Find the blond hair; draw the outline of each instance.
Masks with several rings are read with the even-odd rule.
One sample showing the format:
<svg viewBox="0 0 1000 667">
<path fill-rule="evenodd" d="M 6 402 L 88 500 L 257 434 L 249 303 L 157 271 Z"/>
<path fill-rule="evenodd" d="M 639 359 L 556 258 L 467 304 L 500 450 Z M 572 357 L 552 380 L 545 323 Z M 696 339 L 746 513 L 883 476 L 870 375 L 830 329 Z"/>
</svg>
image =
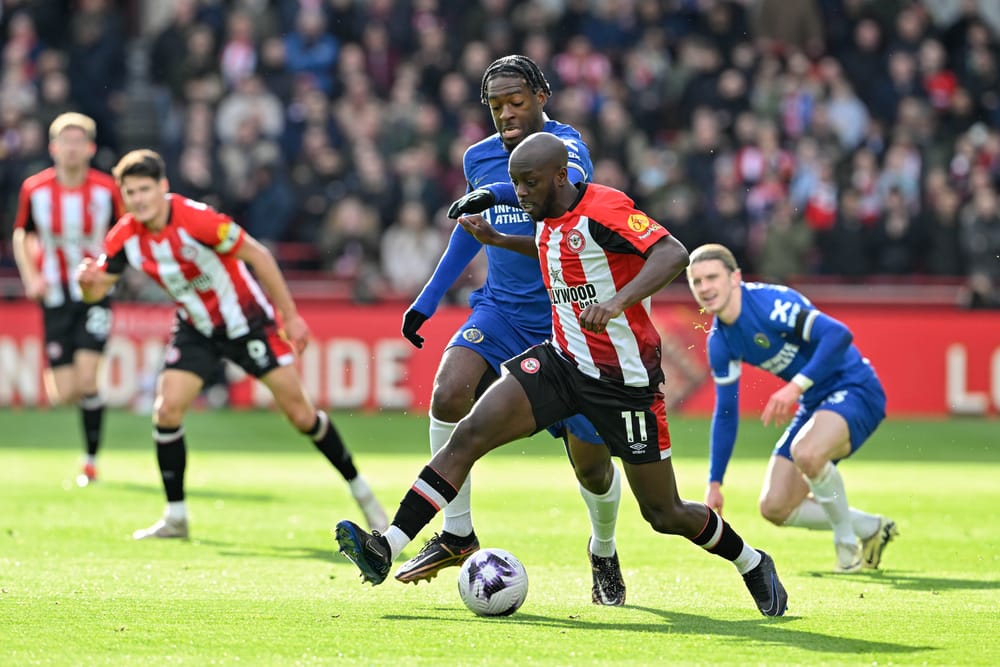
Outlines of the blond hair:
<svg viewBox="0 0 1000 667">
<path fill-rule="evenodd" d="M 728 248 L 723 245 L 715 243 L 711 243 L 700 246 L 690 253 L 689 259 L 689 263 L 687 268 L 689 273 L 694 264 L 701 261 L 714 260 L 718 260 L 722 262 L 729 272 L 734 272 L 739 270 L 738 264 L 733 254 Z"/>
<path fill-rule="evenodd" d="M 50 141 L 54 141 L 64 129 L 75 127 L 83 130 L 90 141 L 96 140 L 96 125 L 94 120 L 88 116 L 84 114 L 76 112 L 66 112 L 56 117 L 49 126 L 49 137 Z"/>
</svg>

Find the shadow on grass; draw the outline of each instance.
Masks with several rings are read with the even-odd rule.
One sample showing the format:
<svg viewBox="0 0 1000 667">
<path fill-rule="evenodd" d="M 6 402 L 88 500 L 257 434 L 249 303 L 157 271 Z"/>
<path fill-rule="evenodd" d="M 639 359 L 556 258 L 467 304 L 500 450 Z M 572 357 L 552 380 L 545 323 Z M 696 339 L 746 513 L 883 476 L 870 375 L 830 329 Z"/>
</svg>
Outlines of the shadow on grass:
<svg viewBox="0 0 1000 667">
<path fill-rule="evenodd" d="M 736 621 L 721 620 L 703 616 L 627 604 L 625 608 L 646 612 L 661 619 L 648 623 L 622 623 L 542 616 L 520 612 L 503 620 L 510 623 L 586 631 L 624 631 L 646 633 L 688 634 L 702 636 L 730 637 L 739 641 L 751 640 L 776 645 L 783 645 L 812 652 L 854 654 L 874 653 L 883 654 L 910 654 L 939 649 L 933 646 L 915 646 L 883 641 L 874 641 L 792 629 L 784 626 L 797 619 L 793 616 L 774 618 L 755 617 L 751 619 Z M 387 620 L 427 622 L 425 616 L 391 614 L 383 617 Z M 495 622 L 495 619 L 477 618 L 478 622 Z M 471 621 L 466 617 L 456 621 L 465 624 Z"/>
<path fill-rule="evenodd" d="M 274 502 L 278 496 L 268 493 L 236 491 L 228 491 L 196 488 L 185 490 L 185 496 L 203 499 L 260 502 Z M 163 492 L 162 487 L 129 482 L 100 481 L 100 485 L 111 490 L 162 496 Z"/>
<path fill-rule="evenodd" d="M 925 576 L 879 570 L 867 572 L 861 572 L 847 575 L 828 572 L 813 571 L 808 573 L 811 577 L 841 580 L 850 580 L 854 582 L 863 582 L 868 581 L 885 585 L 901 590 L 930 592 L 952 590 L 1000 590 L 1000 581 Z"/>
</svg>

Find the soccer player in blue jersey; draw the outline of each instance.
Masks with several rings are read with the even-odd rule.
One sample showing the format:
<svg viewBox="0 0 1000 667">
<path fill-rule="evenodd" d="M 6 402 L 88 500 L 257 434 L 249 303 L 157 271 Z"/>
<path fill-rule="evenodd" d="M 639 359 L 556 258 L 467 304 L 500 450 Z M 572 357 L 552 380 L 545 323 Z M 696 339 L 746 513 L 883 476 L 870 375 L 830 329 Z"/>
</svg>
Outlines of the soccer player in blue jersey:
<svg viewBox="0 0 1000 667">
<path fill-rule="evenodd" d="M 719 244 L 706 244 L 692 251 L 687 272 L 690 289 L 703 309 L 714 316 L 707 344 L 708 358 L 717 392 L 711 427 L 710 472 L 705 503 L 721 512 L 723 504 L 722 481 L 736 441 L 738 422 L 738 392 L 742 361 L 761 368 L 785 380 L 786 384 L 770 396 L 761 416 L 764 425 L 789 423 L 774 449 L 760 499 L 762 517 L 777 525 L 833 530 L 837 558 L 835 571 L 844 573 L 878 567 L 884 547 L 899 533 L 893 520 L 849 507 L 844 484 L 835 463 L 855 453 L 885 417 L 886 395 L 872 366 L 853 343 L 853 335 L 844 324 L 822 313 L 805 297 L 787 286 L 744 282 L 732 251 Z"/>
<path fill-rule="evenodd" d="M 475 400 L 499 377 L 501 363 L 548 338 L 552 329 L 550 304 L 536 258 L 487 245 L 488 271 L 486 282 L 470 298 L 472 313 L 448 343 L 436 374 L 430 408 L 430 442 L 432 455 L 444 447 L 458 422 L 469 413 Z M 552 91 L 536 63 L 522 55 L 509 55 L 492 62 L 482 77 L 481 101 L 489 107 L 497 132 L 470 147 L 464 155 L 464 170 L 470 191 L 450 207 L 448 217 L 480 213 L 502 233 L 535 236 L 535 222 L 520 209 L 508 172 L 509 153 L 527 136 L 544 130 L 562 139 L 568 149 L 570 179 L 575 183 L 591 180 L 592 166 L 588 150 L 575 128 L 546 118 L 543 108 Z M 592 600 L 595 604 L 624 605 L 625 593 L 615 543 L 615 527 L 620 499 L 621 477 L 593 424 L 579 414 L 548 429 L 554 436 L 563 438 L 590 516 L 592 532 L 588 548 L 593 574 Z M 470 485 L 467 479 L 456 498 L 445 508 L 442 532 L 434 536 L 416 556 L 400 567 L 395 578 L 405 583 L 431 579 L 444 567 L 459 565 L 480 547 L 471 520 Z M 403 316 L 402 334 L 418 348 L 423 345 L 418 329 L 435 311 L 442 296 L 484 246 L 457 224 L 448 246 L 429 282 Z"/>
</svg>

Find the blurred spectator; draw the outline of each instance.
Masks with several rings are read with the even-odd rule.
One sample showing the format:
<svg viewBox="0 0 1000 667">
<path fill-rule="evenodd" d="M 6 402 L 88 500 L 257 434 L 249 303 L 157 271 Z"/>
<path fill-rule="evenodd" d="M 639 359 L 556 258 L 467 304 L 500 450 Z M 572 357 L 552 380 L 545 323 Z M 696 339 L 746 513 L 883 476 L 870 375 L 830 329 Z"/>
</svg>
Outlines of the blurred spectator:
<svg viewBox="0 0 1000 667">
<path fill-rule="evenodd" d="M 813 232 L 795 212 L 788 201 L 778 203 L 764 227 L 765 233 L 754 266 L 757 273 L 763 281 L 783 283 L 799 278 L 812 271 Z"/>
<path fill-rule="evenodd" d="M 326 20 L 321 9 L 311 3 L 301 3 L 295 21 L 295 28 L 285 36 L 286 62 L 290 71 L 295 74 L 304 74 L 312 78 L 319 89 L 328 94 L 332 93 L 334 89 L 333 74 L 340 46 L 339 42 L 330 33 L 326 32 Z"/>
<path fill-rule="evenodd" d="M 411 299 L 416 296 L 432 273 L 445 246 L 446 242 L 438 230 L 429 224 L 427 209 L 419 201 L 407 200 L 399 207 L 397 219 L 389 225 L 382 236 L 380 249 L 384 274 L 390 288 L 399 294 L 402 298 Z"/>
<path fill-rule="evenodd" d="M 353 282 L 355 299 L 364 302 L 377 297 L 382 291 L 379 260 L 380 242 L 380 227 L 377 215 L 373 209 L 356 196 L 348 196 L 341 199 L 330 209 L 318 239 L 318 244 L 321 254 L 323 266 L 334 278 Z"/>
</svg>

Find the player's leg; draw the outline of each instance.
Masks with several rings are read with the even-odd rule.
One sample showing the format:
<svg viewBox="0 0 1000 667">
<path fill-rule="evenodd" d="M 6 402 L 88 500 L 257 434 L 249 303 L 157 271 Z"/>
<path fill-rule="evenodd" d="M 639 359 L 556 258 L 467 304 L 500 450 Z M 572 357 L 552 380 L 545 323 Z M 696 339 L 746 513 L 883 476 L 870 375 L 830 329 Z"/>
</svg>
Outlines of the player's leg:
<svg viewBox="0 0 1000 667">
<path fill-rule="evenodd" d="M 271 392 L 279 408 L 297 430 L 311 439 L 317 448 L 338 471 L 347 482 L 353 497 L 362 511 L 370 528 L 381 532 L 387 525 L 387 518 L 383 509 L 365 478 L 359 474 L 351 455 L 338 431 L 326 412 L 316 408 L 305 392 L 298 373 L 292 365 L 274 367 L 260 378 Z"/>
<path fill-rule="evenodd" d="M 615 538 L 615 533 L 621 494 L 621 475 L 611 459 L 610 453 L 603 442 L 592 442 L 600 439 L 591 423 L 579 414 L 565 421 L 565 440 L 568 454 L 578 481 L 580 493 L 587 507 L 591 526 L 591 536 L 588 542 L 588 556 L 591 563 L 592 577 L 592 601 L 596 604 L 617 606 L 625 603 L 626 589 L 621 573 Z M 586 440 L 577 435 L 578 431 L 587 434 L 590 440 Z"/>
<path fill-rule="evenodd" d="M 183 419 L 191 404 L 198 395 L 205 381 L 200 375 L 190 370 L 169 367 L 169 354 L 168 350 L 168 367 L 161 372 L 157 380 L 153 411 L 154 439 L 156 443 L 158 465 L 167 502 L 164 516 L 150 527 L 133 532 L 134 539 L 160 538 L 187 538 L 188 528 L 184 481 L 186 469 L 186 444 L 183 426 Z"/>
<path fill-rule="evenodd" d="M 805 478 L 813 497 L 825 512 L 833 529 L 837 563 L 835 570 L 839 572 L 853 572 L 862 568 L 861 549 L 855 534 L 843 479 L 833 462 L 849 455 L 851 451 L 849 430 L 845 418 L 836 412 L 821 409 L 814 412 L 791 443 L 791 452 L 794 462 Z"/>
<path fill-rule="evenodd" d="M 455 498 L 475 462 L 491 450 L 536 431 L 532 405 L 520 383 L 508 373 L 494 383 L 465 419 L 460 421 L 447 445 L 436 454 L 421 471 L 408 492 L 404 496 L 390 526 L 383 535 L 370 535 L 348 520 L 337 523 L 336 536 L 341 551 L 359 567 L 365 580 L 378 584 L 386 578 L 392 562 L 406 546 L 433 519 L 434 515 Z"/>
<path fill-rule="evenodd" d="M 483 356 L 473 349 L 460 345 L 451 345 L 444 353 L 435 377 L 430 410 L 430 453 L 434 455 L 445 446 L 459 421 L 468 414 L 477 397 L 497 378 L 497 374 Z M 447 544 L 461 559 L 458 564 L 479 547 L 474 534 L 471 513 L 471 480 L 466 480 L 454 501 L 445 508 L 442 528 Z"/>
<path fill-rule="evenodd" d="M 96 460 L 101 441 L 105 408 L 104 402 L 98 391 L 98 373 L 102 357 L 100 350 L 78 349 L 75 354 L 73 363 L 75 387 L 76 387 L 86 450 L 86 457 L 82 473 L 77 482 L 82 485 L 91 483 L 97 479 Z"/>
<path fill-rule="evenodd" d="M 705 550 L 732 562 L 743 579 L 761 613 L 770 616 L 783 616 L 787 606 L 787 595 L 777 575 L 773 561 L 769 555 L 752 547 L 720 516 L 706 505 L 681 499 L 678 494 L 671 459 L 665 458 L 657 461 L 638 463 L 627 462 L 623 456 L 623 466 L 630 486 L 639 504 L 642 515 L 656 532 L 683 536 Z"/>
</svg>

